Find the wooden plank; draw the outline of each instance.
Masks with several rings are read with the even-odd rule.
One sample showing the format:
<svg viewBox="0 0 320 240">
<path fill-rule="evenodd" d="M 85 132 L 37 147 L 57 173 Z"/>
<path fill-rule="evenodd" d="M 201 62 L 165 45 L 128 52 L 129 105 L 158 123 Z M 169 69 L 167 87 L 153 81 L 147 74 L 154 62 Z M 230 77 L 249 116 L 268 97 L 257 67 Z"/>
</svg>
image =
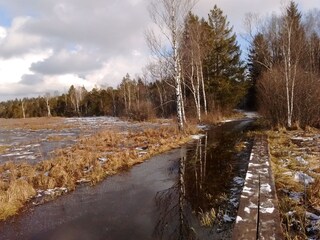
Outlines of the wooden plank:
<svg viewBox="0 0 320 240">
<path fill-rule="evenodd" d="M 274 181 L 274 178 L 272 172 L 270 159 L 267 141 L 263 150 L 261 153 L 264 157 L 260 159 L 261 169 L 263 173 L 260 178 L 260 196 L 259 219 L 259 225 L 258 229 L 259 235 L 259 239 L 283 239 L 283 235 L 281 230 L 280 221 L 280 216 L 279 212 L 278 203 Z M 267 159 L 263 158 L 267 155 Z"/>
<path fill-rule="evenodd" d="M 259 137 L 255 139 L 250 158 L 244 186 L 240 201 L 235 227 L 234 227 L 232 239 L 236 240 L 237 239 L 282 239 L 278 206 L 278 203 L 275 189 L 274 180 L 271 169 L 269 152 L 268 147 L 268 143 L 265 137 Z"/>
</svg>

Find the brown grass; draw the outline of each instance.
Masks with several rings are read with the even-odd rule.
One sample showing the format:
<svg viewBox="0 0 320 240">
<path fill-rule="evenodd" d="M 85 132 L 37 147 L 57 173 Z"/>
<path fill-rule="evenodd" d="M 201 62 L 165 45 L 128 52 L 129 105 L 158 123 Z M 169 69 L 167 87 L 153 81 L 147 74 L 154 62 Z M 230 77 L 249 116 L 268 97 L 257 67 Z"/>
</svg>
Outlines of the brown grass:
<svg viewBox="0 0 320 240">
<path fill-rule="evenodd" d="M 0 146 L 0 154 L 2 154 L 6 152 L 9 147 L 10 146 Z"/>
<path fill-rule="evenodd" d="M 9 187 L 5 190 L 0 190 L 0 220 L 4 220 L 5 219 L 9 216 L 13 215 L 31 198 L 36 194 L 36 192 L 32 185 L 25 180 L 21 179 L 18 179 L 11 182 Z"/>
<path fill-rule="evenodd" d="M 36 195 L 36 190 L 44 190 L 63 187 L 68 189 L 69 191 L 75 189 L 78 181 L 83 180 L 92 184 L 99 182 L 107 176 L 112 175 L 120 171 L 125 170 L 136 164 L 144 161 L 154 155 L 182 145 L 190 140 L 190 134 L 196 133 L 198 129 L 189 125 L 184 133 L 179 132 L 177 128 L 172 126 L 155 129 L 148 129 L 138 132 L 130 132 L 126 134 L 120 132 L 110 131 L 106 131 L 100 132 L 93 136 L 81 138 L 75 146 L 57 151 L 55 159 L 43 161 L 35 165 L 6 163 L 0 166 L 0 221 L 17 213 L 28 200 Z"/>
<path fill-rule="evenodd" d="M 24 118 L 18 119 L 6 119 L 0 118 L 0 126 L 5 129 L 13 129 L 18 128 L 35 130 L 46 129 L 60 129 L 70 127 L 65 124 L 62 124 L 64 118 L 56 117 L 42 117 L 40 118 L 30 118 L 22 119 Z"/>
<path fill-rule="evenodd" d="M 305 224 L 305 214 L 306 210 L 310 211 L 320 207 L 320 177 L 314 170 L 314 175 L 309 169 L 314 169 L 316 170 L 319 165 L 319 152 L 313 152 L 311 147 L 308 145 L 319 146 L 319 140 L 308 143 L 301 142 L 303 146 L 299 146 L 291 139 L 298 136 L 301 137 L 311 137 L 319 133 L 319 130 L 308 128 L 302 130 L 297 127 L 296 130 L 288 130 L 280 126 L 274 129 L 274 131 L 268 131 L 270 151 L 271 155 L 273 172 L 275 177 L 275 181 L 279 203 L 280 214 L 282 219 L 282 225 L 286 239 L 306 239 Z M 302 171 L 315 179 L 315 183 L 306 186 L 302 183 L 296 182 L 293 176 L 296 171 Z M 301 203 L 289 198 L 285 191 L 303 192 L 305 196 Z M 300 164 L 296 159 L 297 157 L 301 157 L 308 162 L 308 165 Z M 293 216 L 288 215 L 288 211 L 294 212 Z M 309 148 L 309 152 L 305 150 Z"/>
</svg>

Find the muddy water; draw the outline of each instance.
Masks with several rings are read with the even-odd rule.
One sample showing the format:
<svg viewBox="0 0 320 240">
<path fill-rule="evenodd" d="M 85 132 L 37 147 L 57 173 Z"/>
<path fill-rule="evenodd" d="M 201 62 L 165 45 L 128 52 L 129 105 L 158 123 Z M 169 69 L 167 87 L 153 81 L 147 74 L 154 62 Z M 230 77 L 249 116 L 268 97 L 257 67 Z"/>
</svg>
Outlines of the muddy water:
<svg viewBox="0 0 320 240">
<path fill-rule="evenodd" d="M 205 136 L 183 147 L 155 157 L 144 163 L 134 167 L 129 171 L 111 177 L 94 187 L 84 186 L 69 194 L 63 196 L 54 201 L 28 210 L 16 217 L 0 225 L 0 239 L 93 239 L 229 239 L 237 206 L 248 158 L 249 142 L 245 151 L 235 155 L 232 150 L 241 137 L 241 133 L 250 125 L 251 120 L 244 120 L 235 122 L 230 122 L 218 127 L 214 127 L 206 132 Z M 204 213 L 214 208 L 218 216 L 212 227 L 202 227 L 199 220 L 200 216 L 199 211 Z"/>
</svg>

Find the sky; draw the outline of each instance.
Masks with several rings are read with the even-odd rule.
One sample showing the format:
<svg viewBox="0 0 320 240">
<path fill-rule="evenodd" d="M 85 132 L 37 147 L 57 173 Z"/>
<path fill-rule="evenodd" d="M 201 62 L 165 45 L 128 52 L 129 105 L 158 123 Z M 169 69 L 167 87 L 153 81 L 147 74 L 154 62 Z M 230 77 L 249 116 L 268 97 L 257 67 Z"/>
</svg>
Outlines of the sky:
<svg viewBox="0 0 320 240">
<path fill-rule="evenodd" d="M 142 69 L 150 60 L 150 53 L 145 40 L 145 30 L 153 26 L 147 8 L 151 0 L 27 0 L 0 0 L 0 101 L 18 98 L 43 96 L 48 92 L 52 93 L 58 91 L 60 94 L 67 91 L 71 85 L 78 86 L 84 86 L 88 91 L 95 87 L 116 87 L 127 73 L 134 77 L 142 73 Z M 279 13 L 284 0 L 199 0 L 193 11 L 200 16 L 205 18 L 215 4 L 222 9 L 238 36 L 238 40 L 245 52 L 246 45 L 245 40 L 240 37 L 245 34 L 244 20 L 246 13 L 250 12 L 265 16 L 275 13 Z M 320 0 L 297 0 L 298 6 L 304 12 L 318 7 Z"/>
</svg>

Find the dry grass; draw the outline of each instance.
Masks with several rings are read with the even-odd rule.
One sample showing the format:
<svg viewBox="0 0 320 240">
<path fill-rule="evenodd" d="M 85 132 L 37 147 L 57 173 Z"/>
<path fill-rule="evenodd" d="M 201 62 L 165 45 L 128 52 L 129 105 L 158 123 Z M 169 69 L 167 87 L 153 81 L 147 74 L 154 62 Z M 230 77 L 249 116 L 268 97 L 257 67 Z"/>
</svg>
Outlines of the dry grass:
<svg viewBox="0 0 320 240">
<path fill-rule="evenodd" d="M 0 118 L 0 124 L 1 128 L 8 129 L 14 129 L 18 128 L 25 129 L 37 130 L 44 129 L 61 129 L 69 127 L 71 127 L 65 124 L 62 124 L 64 118 L 56 117 L 49 117 L 51 118 L 45 117 L 41 117 L 41 118 L 11 119 L 6 119 Z"/>
<path fill-rule="evenodd" d="M 0 146 L 0 154 L 2 154 L 6 152 L 9 147 L 10 146 Z"/>
<path fill-rule="evenodd" d="M 201 226 L 208 227 L 212 227 L 216 218 L 216 213 L 213 207 L 212 209 L 207 212 L 202 212 L 204 211 L 199 212 L 200 222 Z"/>
<path fill-rule="evenodd" d="M 177 128 L 172 126 L 155 129 L 148 129 L 138 132 L 130 132 L 126 134 L 120 132 L 110 131 L 104 131 L 92 136 L 82 138 L 75 146 L 57 151 L 55 159 L 43 161 L 35 165 L 6 163 L 0 166 L 0 219 L 2 220 L 17 213 L 20 208 L 32 197 L 36 195 L 36 190 L 45 190 L 57 188 L 67 188 L 69 191 L 75 189 L 78 182 L 88 182 L 95 184 L 108 176 L 129 168 L 135 164 L 140 163 L 154 155 L 182 145 L 190 140 L 190 134 L 194 134 L 197 130 L 195 127 L 189 126 L 184 133 L 179 132 Z"/>
<path fill-rule="evenodd" d="M 25 180 L 21 179 L 18 179 L 10 182 L 10 185 L 6 188 L 0 190 L 0 220 L 4 220 L 5 219 L 9 216 L 13 215 L 31 198 L 36 194 L 36 192 L 32 185 Z"/>
<path fill-rule="evenodd" d="M 275 181 L 279 203 L 280 212 L 282 220 L 282 226 L 287 240 L 288 239 L 307 239 L 306 226 L 306 220 L 305 215 L 306 211 L 312 211 L 320 208 L 320 175 L 316 172 L 319 167 L 320 156 L 318 147 L 320 146 L 319 138 L 312 138 L 318 134 L 319 134 L 319 130 L 308 128 L 302 130 L 297 127 L 296 130 L 289 131 L 279 125 L 274 131 L 268 131 L 270 151 L 271 155 L 273 172 L 275 177 Z M 316 181 L 308 186 L 295 180 L 293 175 L 298 172 L 302 172 L 312 177 Z M 303 197 L 299 200 L 295 200 L 287 194 L 293 192 L 302 193 Z M 302 163 L 297 160 L 302 158 L 306 163 Z M 298 138 L 308 139 L 310 140 L 295 140 Z"/>
</svg>

